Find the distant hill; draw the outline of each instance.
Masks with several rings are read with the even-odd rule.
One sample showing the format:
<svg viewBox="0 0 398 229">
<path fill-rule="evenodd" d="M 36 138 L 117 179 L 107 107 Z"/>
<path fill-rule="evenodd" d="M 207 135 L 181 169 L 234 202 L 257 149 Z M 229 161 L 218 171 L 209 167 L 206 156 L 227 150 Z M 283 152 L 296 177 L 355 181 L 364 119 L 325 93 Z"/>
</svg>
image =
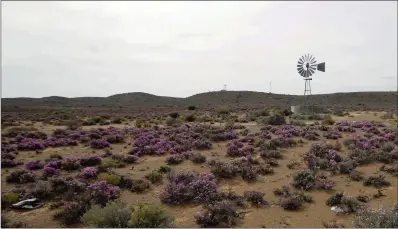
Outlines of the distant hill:
<svg viewBox="0 0 398 229">
<path fill-rule="evenodd" d="M 220 91 L 216 92 L 210 92 L 197 94 L 186 98 L 181 98 L 158 96 L 141 92 L 118 94 L 107 97 L 80 97 L 70 98 L 55 96 L 39 98 L 1 98 L 2 111 L 12 108 L 35 107 L 64 108 L 70 107 L 78 108 L 91 107 L 114 108 L 136 108 L 140 109 L 162 107 L 177 107 L 191 105 L 212 107 L 222 105 L 235 107 L 244 105 L 247 106 L 279 106 L 286 107 L 303 103 L 305 96 L 276 94 L 248 91 Z M 350 93 L 340 93 L 312 95 L 312 101 L 317 104 L 347 108 L 354 106 L 362 106 L 368 109 L 373 109 L 396 110 L 397 106 L 397 92 L 352 92 Z"/>
</svg>

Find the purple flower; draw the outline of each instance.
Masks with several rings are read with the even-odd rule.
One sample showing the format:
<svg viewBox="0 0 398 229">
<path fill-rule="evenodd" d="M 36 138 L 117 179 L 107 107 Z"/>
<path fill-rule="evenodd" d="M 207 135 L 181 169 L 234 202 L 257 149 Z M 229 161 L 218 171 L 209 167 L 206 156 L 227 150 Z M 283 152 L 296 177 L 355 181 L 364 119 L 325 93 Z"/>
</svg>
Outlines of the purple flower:
<svg viewBox="0 0 398 229">
<path fill-rule="evenodd" d="M 45 174 L 51 176 L 57 174 L 58 174 L 58 170 L 55 168 L 47 166 L 45 166 L 43 170 Z"/>
<path fill-rule="evenodd" d="M 35 170 L 43 168 L 43 164 L 39 161 L 41 160 L 33 160 L 31 161 L 30 161 L 26 163 L 25 164 L 25 168 L 29 170 Z"/>
<path fill-rule="evenodd" d="M 82 178 L 87 179 L 96 177 L 98 174 L 98 169 L 94 167 L 87 167 L 83 169 L 77 176 L 80 178 Z"/>
</svg>

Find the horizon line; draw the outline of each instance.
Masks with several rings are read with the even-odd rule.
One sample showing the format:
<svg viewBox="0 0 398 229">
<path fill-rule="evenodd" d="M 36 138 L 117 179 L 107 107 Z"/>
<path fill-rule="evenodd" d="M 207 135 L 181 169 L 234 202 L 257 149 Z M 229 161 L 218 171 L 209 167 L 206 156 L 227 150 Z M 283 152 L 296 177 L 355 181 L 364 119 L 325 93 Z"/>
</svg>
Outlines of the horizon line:
<svg viewBox="0 0 398 229">
<path fill-rule="evenodd" d="M 86 98 L 107 98 L 118 95 L 128 94 L 132 94 L 136 93 L 137 94 L 141 93 L 142 94 L 146 94 L 159 97 L 166 97 L 170 98 L 183 99 L 191 97 L 196 95 L 209 93 L 220 92 L 249 92 L 260 93 L 276 95 L 300 96 L 305 96 L 302 94 L 284 94 L 267 92 L 259 91 L 251 91 L 245 90 L 247 91 L 235 90 L 219 90 L 215 91 L 201 92 L 185 97 L 177 97 L 161 95 L 158 95 L 145 92 L 129 92 L 114 94 L 107 96 L 86 96 L 72 97 L 58 96 L 56 95 L 40 97 L 1 97 L 1 99 L 41 99 L 53 97 L 57 97 L 69 99 Z M 310 94 L 313 95 L 326 95 L 339 94 L 360 93 L 376 93 L 389 92 L 393 92 L 397 93 L 397 91 L 393 91 L 389 90 L 391 91 L 362 91 L 340 92 L 329 93 L 319 94 Z"/>
</svg>

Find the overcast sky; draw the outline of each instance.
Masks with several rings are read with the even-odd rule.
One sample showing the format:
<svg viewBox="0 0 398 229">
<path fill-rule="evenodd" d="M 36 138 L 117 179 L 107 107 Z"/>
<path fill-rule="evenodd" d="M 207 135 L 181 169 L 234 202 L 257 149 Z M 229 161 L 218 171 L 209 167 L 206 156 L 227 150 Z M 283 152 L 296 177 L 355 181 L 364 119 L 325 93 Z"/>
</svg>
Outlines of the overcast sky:
<svg viewBox="0 0 398 229">
<path fill-rule="evenodd" d="M 2 97 L 40 97 L 57 95 L 66 97 L 103 96 L 129 92 L 145 92 L 157 95 L 184 97 L 203 92 L 219 90 L 226 84 L 228 90 L 243 90 L 269 92 L 272 80 L 272 93 L 291 94 L 303 94 L 304 82 L 297 72 L 296 65 L 300 56 L 306 53 L 312 53 L 318 62 L 326 62 L 326 73 L 318 72 L 313 76 L 312 94 L 357 91 L 397 91 L 397 1 L 315 2 L 261 2 L 139 2 L 135 1 L 109 2 L 100 1 L 82 2 L 77 1 L 53 2 L 22 2 L 2 1 Z"/>
</svg>

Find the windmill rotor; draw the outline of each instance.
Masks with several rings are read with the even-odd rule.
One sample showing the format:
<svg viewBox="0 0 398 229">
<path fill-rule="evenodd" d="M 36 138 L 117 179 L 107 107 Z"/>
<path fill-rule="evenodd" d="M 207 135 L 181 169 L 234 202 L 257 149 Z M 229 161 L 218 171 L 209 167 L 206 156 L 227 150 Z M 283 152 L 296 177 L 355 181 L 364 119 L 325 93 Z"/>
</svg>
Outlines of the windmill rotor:
<svg viewBox="0 0 398 229">
<path fill-rule="evenodd" d="M 314 56 L 313 56 L 309 54 L 305 54 L 299 58 L 297 65 L 297 70 L 300 75 L 305 78 L 307 78 L 313 75 L 316 71 L 316 70 L 320 71 L 325 72 L 325 63 L 323 62 L 318 64 Z"/>
</svg>

